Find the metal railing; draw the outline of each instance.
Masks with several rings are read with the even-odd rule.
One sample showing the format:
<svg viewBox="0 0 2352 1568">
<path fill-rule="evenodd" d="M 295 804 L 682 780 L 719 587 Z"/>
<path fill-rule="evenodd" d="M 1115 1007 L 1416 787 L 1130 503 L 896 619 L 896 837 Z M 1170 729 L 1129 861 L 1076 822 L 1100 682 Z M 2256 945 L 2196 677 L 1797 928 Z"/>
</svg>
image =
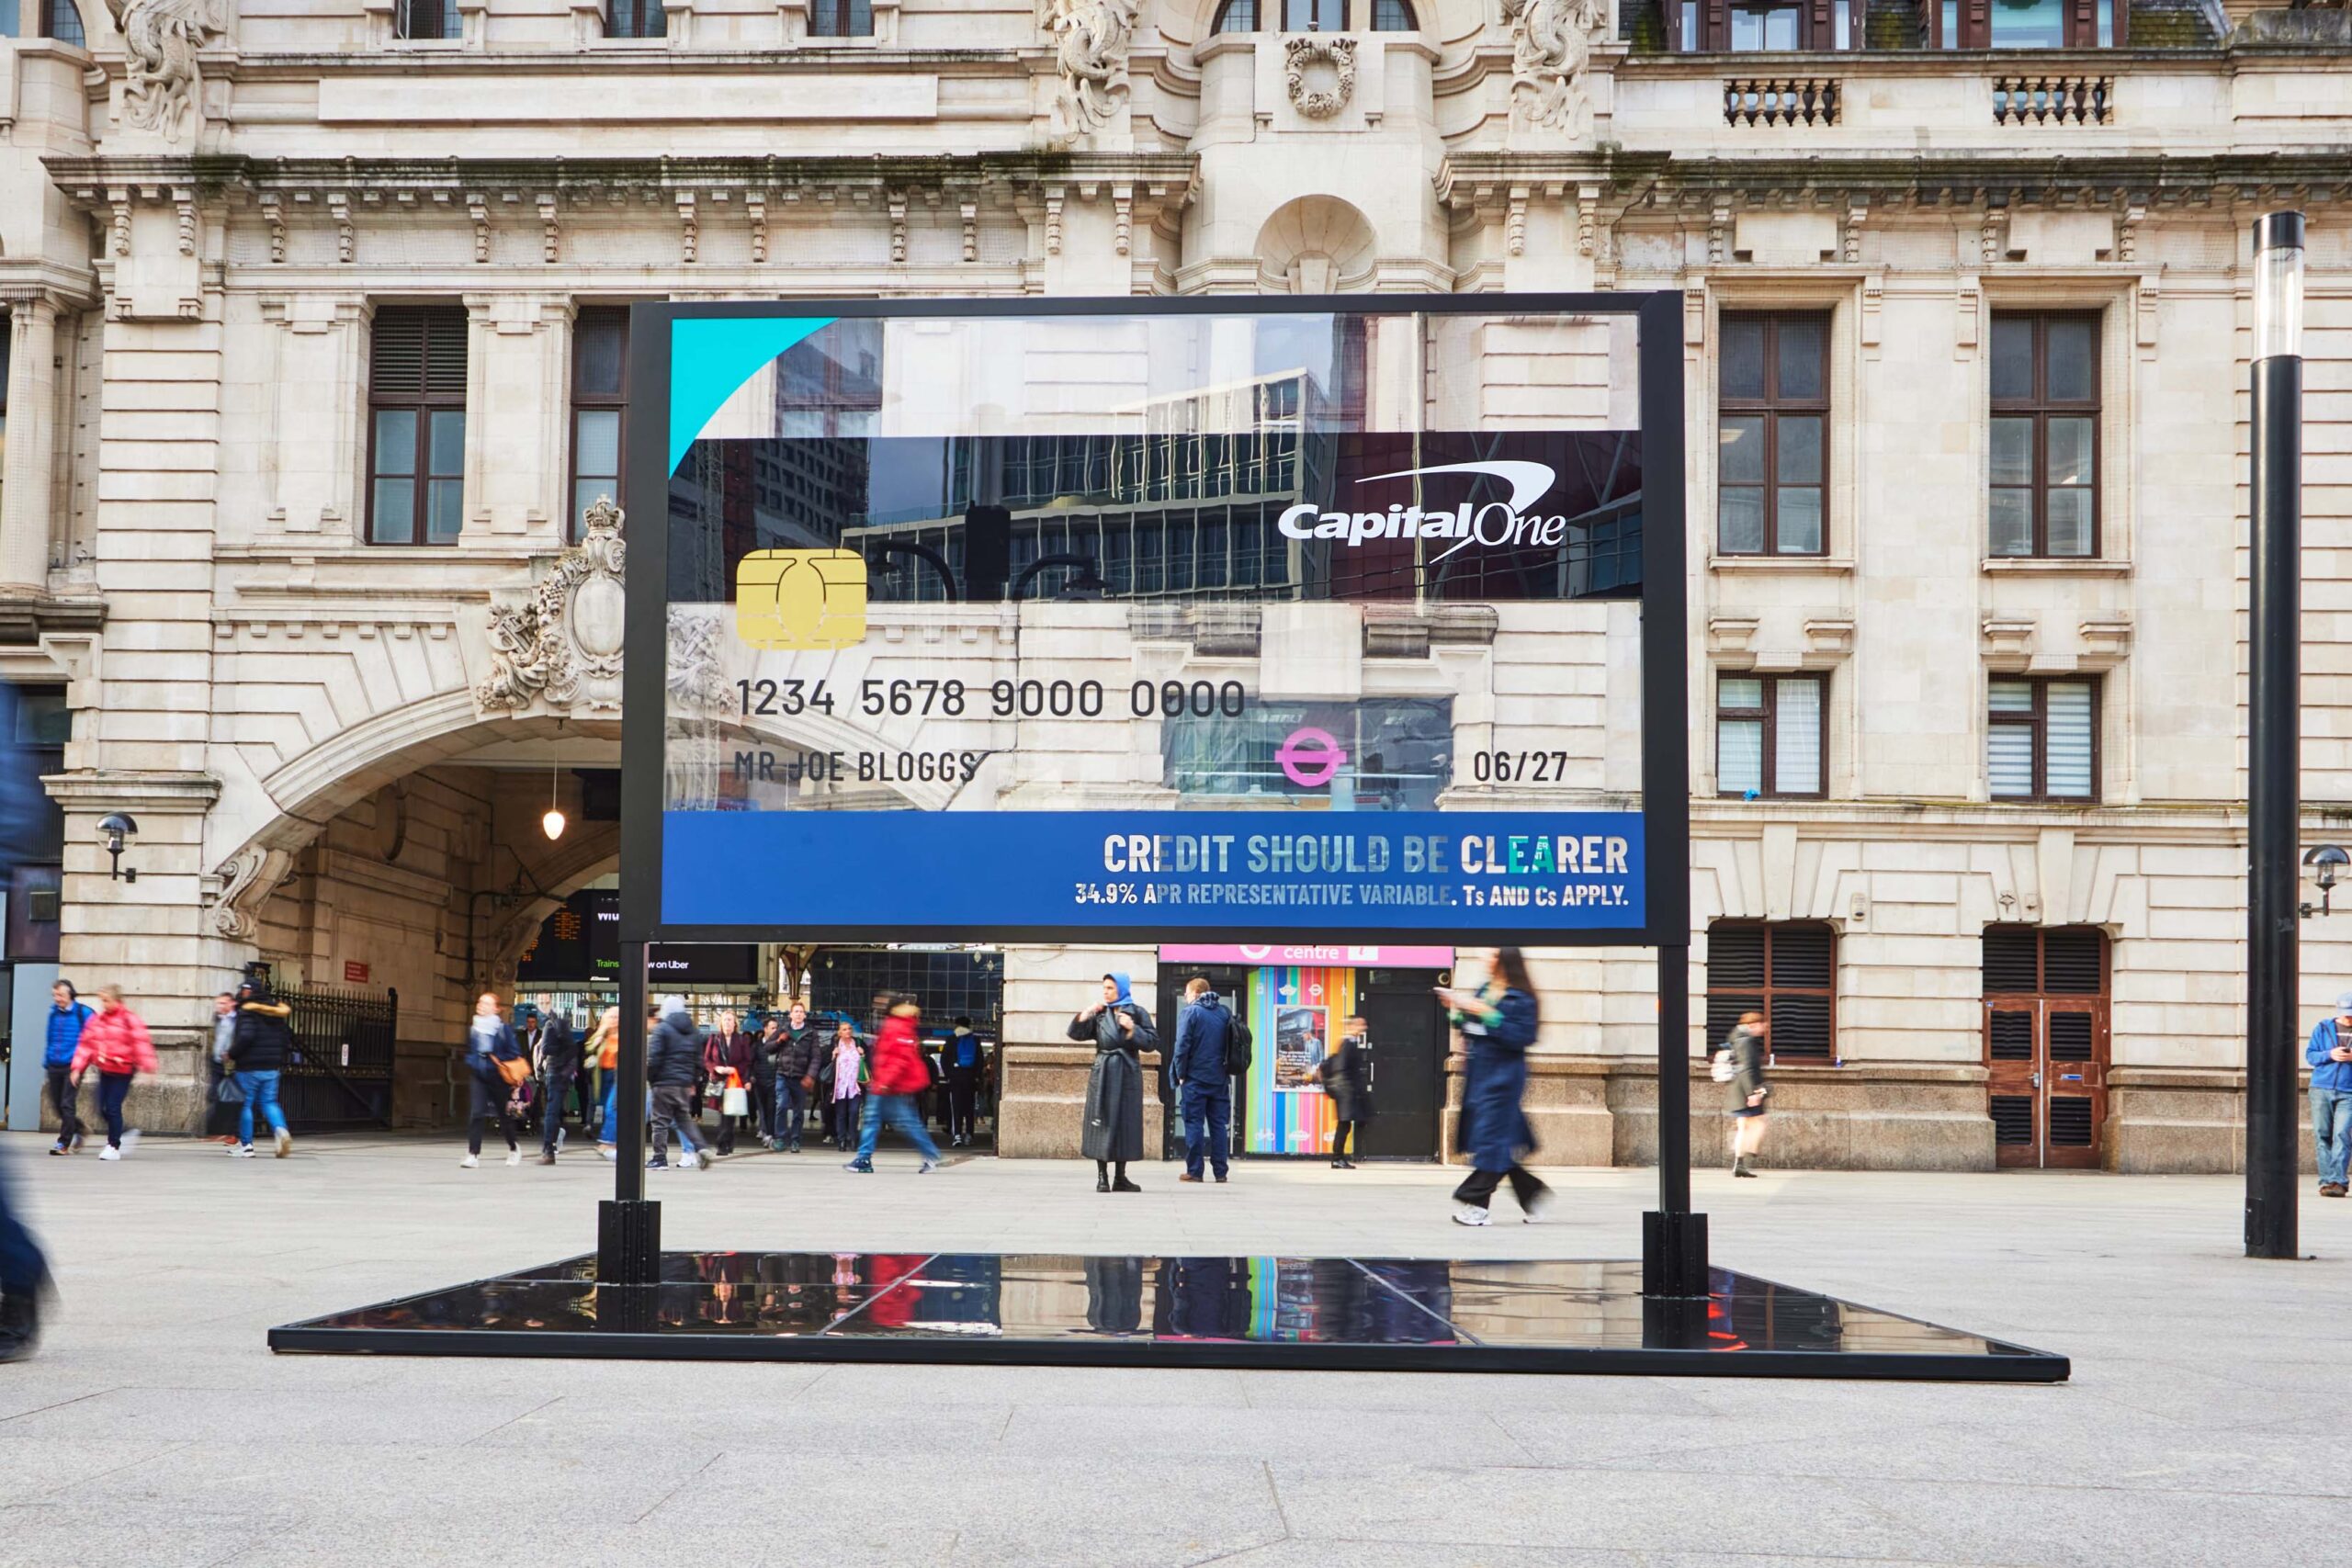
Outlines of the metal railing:
<svg viewBox="0 0 2352 1568">
<path fill-rule="evenodd" d="M 398 1011 L 397 989 L 388 988 L 380 994 L 344 987 L 315 986 L 280 991 L 277 996 L 292 1009 L 288 1021 L 294 1036 L 294 1047 L 281 1079 L 280 1097 L 290 1123 L 299 1128 L 391 1124 L 391 1100 Z"/>
</svg>

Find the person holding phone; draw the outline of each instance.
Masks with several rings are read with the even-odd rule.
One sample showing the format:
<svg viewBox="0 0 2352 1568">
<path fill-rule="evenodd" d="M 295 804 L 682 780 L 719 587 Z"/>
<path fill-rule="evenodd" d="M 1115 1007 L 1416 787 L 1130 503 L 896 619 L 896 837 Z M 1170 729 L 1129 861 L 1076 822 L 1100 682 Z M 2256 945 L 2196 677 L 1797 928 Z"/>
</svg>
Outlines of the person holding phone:
<svg viewBox="0 0 2352 1568">
<path fill-rule="evenodd" d="M 1459 1139 L 1474 1168 L 1454 1191 L 1454 1223 L 1476 1227 L 1489 1224 L 1492 1194 L 1507 1179 L 1527 1223 L 1535 1223 L 1549 1201 L 1552 1190 L 1520 1162 L 1536 1145 L 1522 1102 L 1528 1077 L 1527 1052 L 1535 1040 L 1539 1019 L 1538 1004 L 1521 949 L 1509 947 L 1491 951 L 1487 961 L 1487 977 L 1476 990 L 1439 987 L 1435 991 L 1462 1038 L 1466 1057 L 1464 1092 Z"/>
<path fill-rule="evenodd" d="M 1128 1162 L 1144 1157 L 1141 1052 L 1157 1048 L 1158 1038 L 1150 1013 L 1133 996 L 1128 975 L 1115 971 L 1102 976 L 1100 999 L 1075 1014 L 1066 1032 L 1071 1040 L 1093 1043 L 1095 1051 L 1085 1100 L 1081 1155 L 1098 1164 L 1097 1192 L 1142 1190 L 1127 1176 Z"/>
</svg>

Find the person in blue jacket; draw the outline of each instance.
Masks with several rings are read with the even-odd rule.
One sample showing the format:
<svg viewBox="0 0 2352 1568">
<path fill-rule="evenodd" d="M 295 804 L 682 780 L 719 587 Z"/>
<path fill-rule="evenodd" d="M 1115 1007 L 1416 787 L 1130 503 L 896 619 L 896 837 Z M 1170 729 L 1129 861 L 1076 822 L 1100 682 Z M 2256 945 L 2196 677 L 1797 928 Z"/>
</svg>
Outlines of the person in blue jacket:
<svg viewBox="0 0 2352 1568">
<path fill-rule="evenodd" d="M 1490 1198 L 1507 1178 L 1526 1220 L 1533 1224 L 1548 1202 L 1552 1190 L 1520 1162 L 1536 1143 L 1521 1104 L 1529 1077 L 1527 1053 L 1537 1036 L 1538 1005 L 1523 956 L 1518 948 L 1500 948 L 1490 954 L 1487 979 L 1474 992 L 1439 988 L 1439 999 L 1452 1010 L 1452 1020 L 1462 1037 L 1467 1060 L 1458 1145 L 1469 1155 L 1474 1168 L 1454 1191 L 1456 1223 L 1473 1226 L 1490 1224 Z"/>
<path fill-rule="evenodd" d="M 1186 1168 L 1179 1181 L 1197 1184 L 1203 1180 L 1204 1155 L 1219 1184 L 1229 1179 L 1228 1127 L 1231 1101 L 1227 1058 L 1232 1021 L 1206 977 L 1196 977 L 1188 984 L 1175 1037 L 1170 1073 L 1178 1095 L 1183 1122 Z"/>
<path fill-rule="evenodd" d="M 62 1156 L 77 1151 L 83 1143 L 83 1125 L 76 1111 L 77 1089 L 70 1068 L 85 1025 L 93 1015 L 93 1010 L 79 1001 L 73 983 L 61 978 L 52 986 L 52 1008 L 46 1016 L 44 1067 L 52 1105 L 59 1119 L 59 1136 L 50 1154 Z"/>
<path fill-rule="evenodd" d="M 2325 1197 L 2345 1198 L 2347 1190 L 2347 1163 L 2352 1163 L 2352 991 L 2336 998 L 2334 1016 L 2321 1021 L 2312 1031 L 2305 1055 L 2311 1067 L 2309 1091 L 2320 1194 Z"/>
</svg>

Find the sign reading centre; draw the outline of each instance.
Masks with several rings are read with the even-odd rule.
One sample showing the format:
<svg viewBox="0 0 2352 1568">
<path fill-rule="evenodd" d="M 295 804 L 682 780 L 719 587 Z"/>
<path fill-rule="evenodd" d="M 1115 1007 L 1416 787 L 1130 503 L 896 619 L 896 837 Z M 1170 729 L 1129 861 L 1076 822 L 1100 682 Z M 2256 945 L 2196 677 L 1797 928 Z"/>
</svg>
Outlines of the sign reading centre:
<svg viewBox="0 0 2352 1568">
<path fill-rule="evenodd" d="M 661 669 L 631 668 L 627 712 L 624 901 L 647 938 L 979 940 L 1102 936 L 1228 942 L 1234 931 L 1330 942 L 1627 942 L 1684 928 L 1679 413 L 1643 388 L 1674 353 L 1675 304 L 1660 296 L 1408 300 L 1104 300 L 637 307 L 631 515 L 632 647 L 660 638 Z"/>
</svg>

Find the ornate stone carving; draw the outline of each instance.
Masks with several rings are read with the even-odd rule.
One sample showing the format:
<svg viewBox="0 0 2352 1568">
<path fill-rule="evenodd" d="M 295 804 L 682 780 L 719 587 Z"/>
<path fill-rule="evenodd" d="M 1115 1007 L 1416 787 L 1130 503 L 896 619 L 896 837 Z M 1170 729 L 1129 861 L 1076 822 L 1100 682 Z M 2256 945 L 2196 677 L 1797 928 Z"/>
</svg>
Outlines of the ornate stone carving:
<svg viewBox="0 0 2352 1568">
<path fill-rule="evenodd" d="M 1589 109 L 1582 84 L 1590 58 L 1589 33 L 1602 23 L 1606 9 L 1600 0 L 1501 0 L 1503 17 L 1510 28 L 1513 50 L 1512 121 L 1517 128 L 1577 132 Z"/>
<path fill-rule="evenodd" d="M 1351 37 L 1321 34 L 1290 36 L 1284 42 L 1285 59 L 1284 74 L 1288 99 L 1303 117 L 1326 120 L 1337 115 L 1351 101 L 1357 76 L 1357 40 Z M 1331 67 L 1335 80 L 1331 88 L 1309 89 L 1307 80 L 1310 71 L 1318 64 Z"/>
<path fill-rule="evenodd" d="M 249 844 L 231 856 L 219 869 L 220 891 L 209 918 L 211 929 L 221 937 L 242 942 L 254 941 L 258 930 L 255 913 L 289 871 L 293 858 L 287 851 Z"/>
<path fill-rule="evenodd" d="M 1055 135 L 1067 141 L 1092 133 L 1113 119 L 1129 97 L 1128 55 L 1138 15 L 1138 0 L 1041 0 L 1041 20 L 1055 36 L 1057 69 L 1061 85 L 1055 109 Z"/>
<path fill-rule="evenodd" d="M 724 628 L 719 616 L 703 612 L 673 610 L 669 626 L 666 684 L 673 712 L 707 716 L 724 713 L 730 692 L 722 656 Z"/>
<path fill-rule="evenodd" d="M 159 132 L 167 142 L 180 141 L 200 89 L 198 53 L 209 36 L 222 31 L 226 24 L 226 0 L 106 0 L 123 39 L 127 64 L 124 104 L 124 121 L 132 128 Z"/>
<path fill-rule="evenodd" d="M 476 705 L 485 712 L 522 709 L 542 700 L 551 708 L 615 713 L 619 708 L 624 615 L 622 513 L 609 498 L 600 498 L 586 513 L 584 539 L 560 556 L 551 570 L 520 603 L 492 604 L 489 631 L 492 669 L 475 687 Z"/>
</svg>

